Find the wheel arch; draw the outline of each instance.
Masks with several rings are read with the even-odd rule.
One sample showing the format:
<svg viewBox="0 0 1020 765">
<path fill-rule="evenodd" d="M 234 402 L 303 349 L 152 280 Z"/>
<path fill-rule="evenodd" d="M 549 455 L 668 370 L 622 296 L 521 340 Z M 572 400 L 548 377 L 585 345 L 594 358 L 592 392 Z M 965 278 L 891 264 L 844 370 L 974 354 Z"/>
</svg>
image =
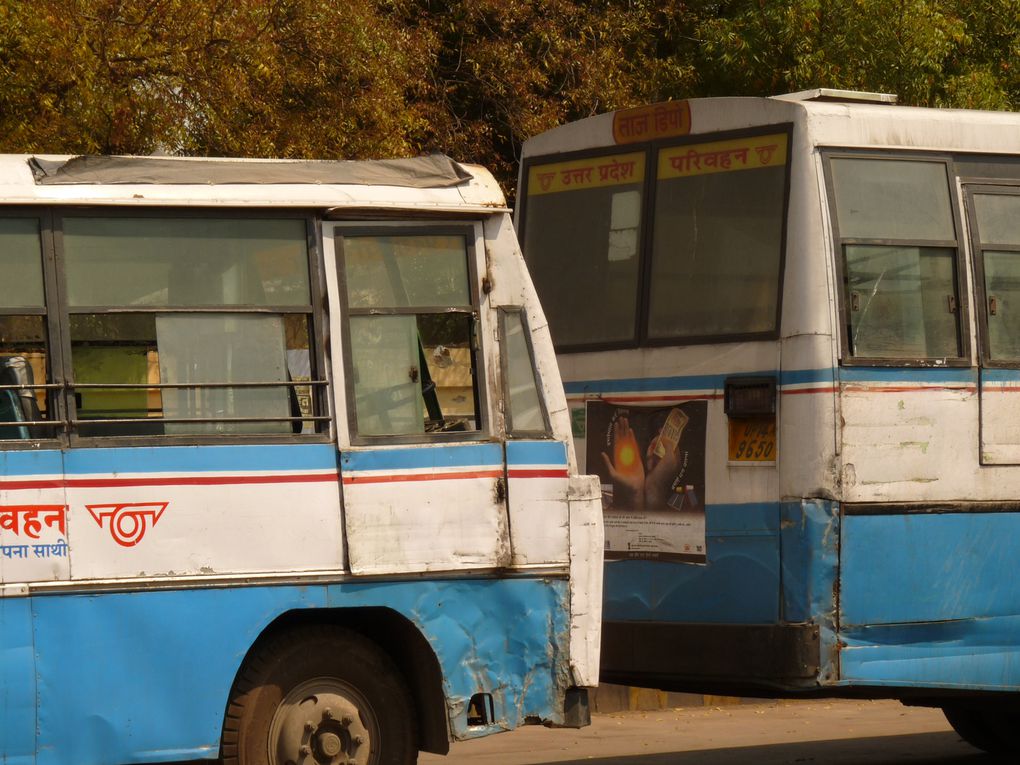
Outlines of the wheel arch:
<svg viewBox="0 0 1020 765">
<path fill-rule="evenodd" d="M 418 725 L 420 750 L 438 754 L 448 754 L 450 735 L 441 668 L 438 658 L 428 641 L 415 624 L 395 610 L 384 607 L 354 607 L 330 609 L 302 609 L 287 611 L 269 623 L 252 644 L 239 665 L 227 699 L 228 704 L 249 660 L 265 642 L 282 633 L 295 631 L 310 625 L 340 626 L 355 631 L 374 643 L 389 656 L 403 677 L 412 696 Z"/>
</svg>

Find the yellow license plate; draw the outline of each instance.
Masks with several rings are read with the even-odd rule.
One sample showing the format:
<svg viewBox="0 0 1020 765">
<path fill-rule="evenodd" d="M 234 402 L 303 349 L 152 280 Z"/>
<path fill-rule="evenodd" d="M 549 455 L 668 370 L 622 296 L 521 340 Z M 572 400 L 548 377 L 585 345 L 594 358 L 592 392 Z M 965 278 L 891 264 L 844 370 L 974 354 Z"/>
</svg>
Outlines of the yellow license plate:
<svg viewBox="0 0 1020 765">
<path fill-rule="evenodd" d="M 752 418 L 729 419 L 729 460 L 737 462 L 765 462 L 776 461 L 776 424 L 774 416 Z"/>
</svg>

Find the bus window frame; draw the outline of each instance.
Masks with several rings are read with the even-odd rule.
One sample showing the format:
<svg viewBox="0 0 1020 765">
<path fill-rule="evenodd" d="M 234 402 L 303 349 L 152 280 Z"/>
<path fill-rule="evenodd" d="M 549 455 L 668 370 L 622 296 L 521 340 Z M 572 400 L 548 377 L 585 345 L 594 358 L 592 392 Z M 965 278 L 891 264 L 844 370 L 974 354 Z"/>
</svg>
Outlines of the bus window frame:
<svg viewBox="0 0 1020 765">
<path fill-rule="evenodd" d="M 174 207 L 131 208 L 118 206 L 61 208 L 54 205 L 52 210 L 53 230 L 52 248 L 58 301 L 56 307 L 50 306 L 50 313 L 56 313 L 61 329 L 60 355 L 64 362 L 64 423 L 69 432 L 68 447 L 173 446 L 177 445 L 327 443 L 334 439 L 328 399 L 330 384 L 325 376 L 324 341 L 326 334 L 323 307 L 325 303 L 324 280 L 320 267 L 322 247 L 318 232 L 320 216 L 313 210 L 279 207 L 257 208 L 214 207 L 197 209 Z M 79 436 L 74 382 L 71 378 L 73 368 L 70 329 L 70 315 L 112 315 L 144 313 L 213 314 L 227 313 L 265 315 L 298 314 L 308 316 L 310 379 L 308 387 L 312 390 L 314 432 L 309 433 L 264 433 L 124 435 Z M 233 305 L 192 307 L 140 306 L 76 306 L 73 312 L 68 304 L 62 222 L 66 218 L 235 219 L 261 220 L 268 217 L 304 221 L 310 303 L 303 306 L 275 306 Z"/>
<path fill-rule="evenodd" d="M 525 305 L 500 305 L 497 310 L 497 330 L 499 335 L 501 383 L 500 392 L 504 399 L 504 428 L 508 439 L 544 440 L 553 439 L 552 430 L 545 393 L 545 387 L 536 357 L 530 325 Z M 518 429 L 514 427 L 509 384 L 509 357 L 506 333 L 505 318 L 509 315 L 515 315 L 519 317 L 535 384 L 543 425 L 543 430 L 532 430 Z"/>
<path fill-rule="evenodd" d="M 973 197 L 977 195 L 997 195 L 1020 197 L 1020 177 L 1013 179 L 978 179 L 974 180 L 960 179 L 964 194 L 968 244 L 972 255 L 975 299 L 981 310 L 975 310 L 977 329 L 977 347 L 980 366 L 984 368 L 1013 369 L 1020 368 L 1020 358 L 1008 360 L 992 359 L 990 346 L 991 340 L 988 322 L 988 299 L 984 261 L 984 252 L 985 248 L 1000 251 L 1016 252 L 1020 257 L 1020 245 L 1010 245 L 996 244 L 982 245 L 977 224 L 977 212 Z"/>
<path fill-rule="evenodd" d="M 0 308 L 0 315 L 42 315 L 46 341 L 47 380 L 36 381 L 36 385 L 46 385 L 49 420 L 53 425 L 42 426 L 53 430 L 53 437 L 0 440 L 0 452 L 26 449 L 57 448 L 68 443 L 68 418 L 66 408 L 66 399 L 63 389 L 64 372 L 62 348 L 62 328 L 59 320 L 57 272 L 53 248 L 55 217 L 52 207 L 34 206 L 2 206 L 0 210 L 0 218 L 33 218 L 39 221 L 40 266 L 43 283 L 44 304 L 42 308 Z"/>
<path fill-rule="evenodd" d="M 641 217 L 638 235 L 639 253 L 638 293 L 636 302 L 635 333 L 629 340 L 563 345 L 554 342 L 555 353 L 577 353 L 642 348 L 672 347 L 757 341 L 773 341 L 781 338 L 784 285 L 787 255 L 794 141 L 794 122 L 777 122 L 740 129 L 700 133 L 649 141 L 613 145 L 531 156 L 523 160 L 518 200 L 527 200 L 531 167 L 573 160 L 641 152 L 645 154 L 645 177 L 642 184 Z M 648 328 L 657 179 L 657 158 L 660 151 L 678 146 L 691 145 L 772 134 L 783 133 L 787 136 L 787 158 L 785 168 L 775 320 L 773 329 L 765 332 L 654 338 L 649 337 Z M 527 239 L 528 204 L 522 206 L 518 226 L 518 237 L 523 249 Z"/>
<path fill-rule="evenodd" d="M 693 145 L 782 133 L 786 135 L 787 145 L 787 160 L 785 164 L 783 197 L 776 291 L 776 309 L 772 330 L 763 332 L 733 333 L 722 335 L 702 335 L 679 338 L 675 337 L 649 338 L 648 331 L 654 236 L 654 217 L 650 218 L 653 222 L 648 228 L 648 241 L 643 243 L 644 270 L 642 300 L 641 345 L 645 347 L 659 347 L 697 345 L 778 340 L 781 336 L 785 272 L 788 238 L 793 156 L 794 123 L 782 122 L 742 129 L 695 134 L 653 142 L 650 159 L 655 175 L 647 204 L 649 211 L 654 213 L 657 193 L 658 154 L 663 150 L 680 146 Z"/>
<path fill-rule="evenodd" d="M 486 343 L 482 329 L 482 297 L 479 276 L 477 243 L 483 236 L 481 221 L 477 217 L 462 222 L 438 221 L 434 223 L 412 218 L 381 221 L 336 221 L 332 234 L 334 245 L 333 257 L 336 264 L 342 345 L 341 351 L 344 374 L 344 399 L 349 443 L 353 446 L 450 444 L 495 441 L 496 437 L 490 412 L 486 381 L 490 379 L 488 373 Z M 468 289 L 471 311 L 466 314 L 473 322 L 471 345 L 476 416 L 479 425 L 476 430 L 405 434 L 364 435 L 358 431 L 350 325 L 351 310 L 348 301 L 346 268 L 342 256 L 342 242 L 345 237 L 404 236 L 444 235 L 463 237 L 468 268 Z M 407 308 L 355 309 L 354 315 L 410 315 L 451 313 L 448 306 L 412 306 Z"/>
<path fill-rule="evenodd" d="M 638 271 L 637 276 L 638 292 L 635 303 L 634 332 L 630 339 L 590 343 L 580 343 L 560 346 L 553 337 L 555 353 L 572 353 L 627 349 L 640 347 L 643 333 L 642 320 L 645 308 L 644 301 L 646 270 L 644 265 L 646 241 L 649 228 L 646 224 L 647 201 L 653 182 L 649 159 L 652 155 L 654 142 L 641 142 L 630 144 L 622 144 L 541 155 L 523 160 L 521 175 L 522 183 L 518 193 L 518 200 L 527 200 L 531 167 L 583 159 L 594 159 L 612 155 L 643 153 L 645 157 L 645 176 L 641 183 L 641 203 L 638 236 Z M 527 231 L 528 204 L 521 207 L 520 221 L 518 225 L 518 239 L 523 252 L 526 241 Z"/>
<path fill-rule="evenodd" d="M 822 162 L 826 209 L 829 217 L 834 273 L 838 278 L 838 284 L 834 285 L 839 325 L 840 366 L 850 367 L 935 368 L 972 368 L 970 302 L 967 287 L 967 268 L 964 242 L 962 213 L 957 191 L 957 178 L 952 154 L 946 152 L 890 150 L 818 146 Z M 849 329 L 850 315 L 847 297 L 849 278 L 844 248 L 848 245 L 903 246 L 954 249 L 954 286 L 956 303 L 958 355 L 953 357 L 924 358 L 914 357 L 871 357 L 853 355 L 850 346 Z M 886 239 L 876 238 L 844 238 L 840 235 L 831 165 L 831 159 L 868 159 L 910 161 L 942 164 L 946 172 L 946 187 L 956 239 L 952 240 Z"/>
</svg>

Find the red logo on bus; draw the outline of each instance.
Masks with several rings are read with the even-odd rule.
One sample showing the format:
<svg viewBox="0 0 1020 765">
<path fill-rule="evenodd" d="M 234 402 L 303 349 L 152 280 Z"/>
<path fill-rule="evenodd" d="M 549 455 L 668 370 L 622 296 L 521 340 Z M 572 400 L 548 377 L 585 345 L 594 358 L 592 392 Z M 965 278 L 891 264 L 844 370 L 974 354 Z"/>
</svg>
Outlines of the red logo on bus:
<svg viewBox="0 0 1020 765">
<path fill-rule="evenodd" d="M 115 542 L 123 547 L 133 547 L 141 541 L 148 529 L 156 525 L 169 503 L 164 501 L 154 503 L 128 503 L 88 505 L 86 507 L 98 525 L 102 528 L 108 529 Z"/>
</svg>

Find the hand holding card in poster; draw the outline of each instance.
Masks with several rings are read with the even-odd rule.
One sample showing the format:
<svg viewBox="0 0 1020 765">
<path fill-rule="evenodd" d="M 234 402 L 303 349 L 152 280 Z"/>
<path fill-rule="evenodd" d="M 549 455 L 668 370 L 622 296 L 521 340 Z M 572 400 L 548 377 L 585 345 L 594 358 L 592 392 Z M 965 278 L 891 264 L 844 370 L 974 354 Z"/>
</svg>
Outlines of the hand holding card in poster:
<svg viewBox="0 0 1020 765">
<path fill-rule="evenodd" d="M 603 464 L 611 479 L 613 501 L 631 509 L 644 508 L 646 478 L 641 452 L 627 416 L 621 415 L 612 419 L 611 453 L 612 459 L 604 450 L 601 454 Z"/>
<path fill-rule="evenodd" d="M 588 401 L 587 405 L 588 465 L 600 475 L 603 487 L 607 559 L 638 558 L 704 563 L 706 559 L 704 530 L 706 401 L 693 401 L 666 407 L 621 406 L 600 401 Z"/>
</svg>

